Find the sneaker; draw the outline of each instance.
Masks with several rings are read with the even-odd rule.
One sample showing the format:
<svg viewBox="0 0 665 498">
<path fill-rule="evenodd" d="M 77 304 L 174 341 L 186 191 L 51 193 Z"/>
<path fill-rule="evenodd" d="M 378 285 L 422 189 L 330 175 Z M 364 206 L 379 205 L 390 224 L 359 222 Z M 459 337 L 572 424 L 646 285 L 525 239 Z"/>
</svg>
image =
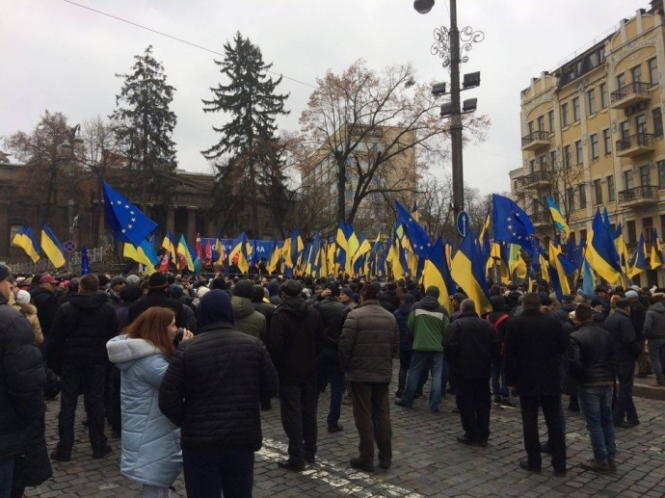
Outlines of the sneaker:
<svg viewBox="0 0 665 498">
<path fill-rule="evenodd" d="M 278 462 L 278 467 L 284 470 L 295 472 L 301 472 L 305 470 L 305 466 L 303 462 L 296 462 L 289 459 L 289 460 L 282 461 Z"/>
<path fill-rule="evenodd" d="M 373 465 L 367 465 L 364 463 L 358 458 L 351 458 L 350 461 L 350 466 L 355 469 L 357 470 L 361 470 L 367 472 L 374 472 L 374 469 L 375 470 Z"/>
<path fill-rule="evenodd" d="M 585 470 L 598 472 L 605 473 L 610 471 L 609 464 L 600 462 L 594 459 L 592 459 L 581 463 L 581 467 Z"/>
<path fill-rule="evenodd" d="M 411 406 L 407 405 L 400 399 L 396 400 L 395 400 L 394 404 L 401 407 L 407 408 L 411 408 Z"/>
<path fill-rule="evenodd" d="M 112 452 L 112 448 L 107 444 L 102 447 L 98 449 L 93 451 L 93 459 L 99 459 L 103 458 Z"/>
<path fill-rule="evenodd" d="M 51 459 L 57 461 L 62 462 L 66 462 L 71 460 L 71 452 L 65 451 L 58 448 L 51 453 Z"/>
<path fill-rule="evenodd" d="M 339 424 L 335 424 L 333 425 L 329 425 L 328 428 L 328 432 L 331 433 L 335 433 L 343 431 L 343 426 Z"/>
<path fill-rule="evenodd" d="M 478 441 L 472 440 L 465 436 L 457 436 L 456 439 L 457 442 L 464 445 L 477 447 L 481 445 Z"/>
<path fill-rule="evenodd" d="M 533 467 L 529 465 L 528 460 L 521 460 L 519 463 L 520 468 L 521 468 L 530 472 L 540 473 L 542 468 L 538 467 Z"/>
</svg>

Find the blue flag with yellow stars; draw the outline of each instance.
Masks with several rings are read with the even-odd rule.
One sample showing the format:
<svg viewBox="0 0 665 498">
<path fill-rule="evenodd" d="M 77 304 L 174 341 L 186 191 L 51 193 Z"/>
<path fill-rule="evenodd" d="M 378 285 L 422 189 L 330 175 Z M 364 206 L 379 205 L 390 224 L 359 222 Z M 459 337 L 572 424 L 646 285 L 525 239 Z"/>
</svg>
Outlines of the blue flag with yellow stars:
<svg viewBox="0 0 665 498">
<path fill-rule="evenodd" d="M 130 242 L 136 247 L 140 246 L 142 242 L 158 225 L 151 220 L 136 207 L 120 194 L 114 190 L 104 181 L 103 186 L 106 220 L 111 228 L 116 241 L 125 242 Z"/>
</svg>

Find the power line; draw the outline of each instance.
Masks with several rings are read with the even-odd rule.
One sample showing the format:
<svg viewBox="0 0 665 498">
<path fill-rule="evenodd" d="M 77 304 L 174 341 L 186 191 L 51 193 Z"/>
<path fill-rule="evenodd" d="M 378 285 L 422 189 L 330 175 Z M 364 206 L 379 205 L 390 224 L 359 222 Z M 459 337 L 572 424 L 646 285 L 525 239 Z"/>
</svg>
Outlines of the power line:
<svg viewBox="0 0 665 498">
<path fill-rule="evenodd" d="M 72 5 L 89 11 L 130 25 L 153 33 L 190 46 L 225 58 L 225 54 L 198 44 L 158 30 L 154 29 L 115 15 L 92 8 L 75 2 L 71 0 L 61 0 Z M 267 72 L 302 85 L 315 89 L 318 88 L 313 85 L 268 69 Z"/>
</svg>

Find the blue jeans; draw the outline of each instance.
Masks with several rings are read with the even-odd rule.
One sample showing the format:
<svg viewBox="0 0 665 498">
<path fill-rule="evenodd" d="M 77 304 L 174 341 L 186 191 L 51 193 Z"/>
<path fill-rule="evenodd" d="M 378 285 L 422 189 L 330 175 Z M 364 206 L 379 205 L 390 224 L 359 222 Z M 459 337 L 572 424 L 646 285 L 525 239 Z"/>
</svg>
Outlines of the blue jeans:
<svg viewBox="0 0 665 498">
<path fill-rule="evenodd" d="M 327 420 L 328 426 L 335 426 L 339 422 L 343 391 L 343 375 L 340 369 L 339 354 L 337 350 L 329 348 L 323 348 L 317 359 L 317 378 L 324 379 L 330 383 L 330 405 Z M 320 389 L 316 391 L 320 393 Z"/>
<path fill-rule="evenodd" d="M 622 361 L 618 363 L 616 371 L 617 379 L 619 384 L 616 402 L 614 408 L 613 415 L 614 421 L 621 422 L 625 418 L 628 422 L 635 423 L 639 421 L 635 406 L 632 397 L 634 378 L 634 372 L 635 366 L 634 362 L 626 362 Z"/>
<path fill-rule="evenodd" d="M 13 474 L 14 470 L 15 458 L 11 457 L 0 460 L 0 498 L 10 498 L 12 487 Z"/>
<path fill-rule="evenodd" d="M 224 447 L 220 448 L 182 448 L 185 485 L 188 498 L 218 498 L 222 496 L 222 490 L 225 497 L 244 498 L 251 498 L 252 494 L 254 465 L 254 452 L 251 448 L 235 447 Z"/>
<path fill-rule="evenodd" d="M 612 400 L 613 386 L 590 387 L 580 386 L 578 393 L 579 402 L 586 421 L 586 426 L 589 433 L 593 450 L 595 460 L 602 463 L 607 463 L 609 459 L 615 459 L 616 451 L 615 436 L 612 412 Z"/>
<path fill-rule="evenodd" d="M 656 339 L 648 339 L 648 347 L 650 362 L 656 376 L 656 378 L 659 383 L 663 382 L 664 378 L 660 361 L 660 355 L 659 357 L 660 350 L 665 344 L 665 338 L 658 338 Z"/>
<path fill-rule="evenodd" d="M 408 407 L 412 406 L 414 397 L 421 375 L 423 369 L 429 363 L 431 366 L 431 373 L 432 383 L 429 402 L 429 406 L 430 410 L 438 410 L 441 402 L 442 394 L 441 382 L 443 363 L 443 352 L 413 351 L 412 357 L 405 390 L 402 396 L 402 403 Z"/>
<path fill-rule="evenodd" d="M 493 395 L 496 396 L 500 396 L 505 399 L 509 398 L 510 395 L 506 384 L 505 377 L 503 370 L 503 363 L 501 359 L 496 359 L 492 361 L 492 374 L 491 378 Z"/>
</svg>

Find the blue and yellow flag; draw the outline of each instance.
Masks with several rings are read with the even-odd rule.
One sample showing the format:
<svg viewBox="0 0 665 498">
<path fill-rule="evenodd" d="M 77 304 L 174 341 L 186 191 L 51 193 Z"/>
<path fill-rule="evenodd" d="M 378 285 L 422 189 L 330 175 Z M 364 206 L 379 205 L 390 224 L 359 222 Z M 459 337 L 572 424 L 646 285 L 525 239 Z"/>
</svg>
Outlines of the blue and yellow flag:
<svg viewBox="0 0 665 498">
<path fill-rule="evenodd" d="M 414 253 L 418 256 L 424 258 L 429 257 L 429 253 L 432 249 L 432 243 L 424 227 L 418 223 L 411 212 L 398 201 L 394 201 L 398 217 L 398 222 L 402 224 L 405 235 L 408 239 Z"/>
<path fill-rule="evenodd" d="M 43 224 L 41 235 L 41 247 L 44 252 L 55 268 L 59 268 L 65 265 L 66 263 L 65 251 L 60 242 L 50 229 L 47 224 Z"/>
<path fill-rule="evenodd" d="M 191 272 L 195 272 L 195 267 L 193 259 L 189 247 L 186 242 L 183 234 L 182 233 L 176 248 L 176 253 L 181 259 L 185 264 L 186 268 Z"/>
<path fill-rule="evenodd" d="M 105 182 L 103 182 L 104 205 L 105 207 L 106 221 L 111 228 L 115 239 L 121 242 L 130 242 L 135 246 L 139 246 L 144 239 L 157 227 L 157 224 L 151 220 L 134 205 L 124 197 L 113 189 Z"/>
<path fill-rule="evenodd" d="M 425 262 L 423 272 L 422 281 L 423 287 L 436 286 L 439 290 L 439 295 L 438 302 L 452 314 L 452 303 L 451 298 L 457 291 L 452 279 L 446 259 L 444 245 L 440 236 L 433 247 L 429 258 Z"/>
<path fill-rule="evenodd" d="M 549 250 L 549 271 L 550 281 L 558 300 L 561 301 L 564 294 L 570 294 L 570 288 L 566 273 L 560 259 L 561 253 L 561 247 L 553 240 L 551 240 Z"/>
<path fill-rule="evenodd" d="M 570 229 L 561 212 L 559 208 L 548 195 L 545 199 L 547 204 L 551 215 L 555 225 L 556 230 L 565 234 L 566 238 L 568 238 L 570 233 Z"/>
<path fill-rule="evenodd" d="M 244 231 L 233 241 L 232 248 L 228 255 L 229 263 L 235 263 L 242 274 L 246 274 L 249 269 L 248 255 L 247 252 L 248 240 Z"/>
<path fill-rule="evenodd" d="M 607 226 L 603 220 L 599 210 L 597 210 L 592 225 L 592 232 L 590 235 L 590 240 L 587 245 L 586 255 L 586 259 L 593 270 L 602 278 L 613 285 L 619 283 L 621 279 L 621 268 L 619 264 L 619 256 L 615 246 L 611 229 Z"/>
<path fill-rule="evenodd" d="M 660 269 L 663 265 L 663 251 L 662 244 L 658 236 L 656 229 L 654 228 L 652 231 L 652 242 L 650 254 L 650 260 L 649 265 L 652 270 Z"/>
<path fill-rule="evenodd" d="M 485 275 L 485 270 L 477 240 L 471 230 L 469 230 L 463 240 L 458 251 L 453 258 L 451 270 L 451 276 L 454 281 L 476 305 L 476 310 L 479 315 L 491 311 L 491 306 L 489 302 L 489 291 Z"/>
<path fill-rule="evenodd" d="M 30 226 L 26 227 L 21 226 L 15 235 L 12 240 L 12 244 L 23 249 L 27 255 L 31 258 L 33 262 L 37 262 L 40 258 L 39 253 L 39 246 L 31 227 Z"/>
<path fill-rule="evenodd" d="M 637 248 L 633 256 L 629 262 L 630 269 L 627 276 L 631 279 L 634 277 L 647 270 L 646 253 L 646 247 L 644 235 L 645 234 L 641 233 L 638 243 Z"/>
<path fill-rule="evenodd" d="M 165 249 L 168 253 L 170 255 L 171 261 L 175 263 L 177 260 L 176 250 L 175 246 L 174 237 L 171 230 L 167 230 L 166 234 L 162 243 L 161 247 Z"/>
</svg>

